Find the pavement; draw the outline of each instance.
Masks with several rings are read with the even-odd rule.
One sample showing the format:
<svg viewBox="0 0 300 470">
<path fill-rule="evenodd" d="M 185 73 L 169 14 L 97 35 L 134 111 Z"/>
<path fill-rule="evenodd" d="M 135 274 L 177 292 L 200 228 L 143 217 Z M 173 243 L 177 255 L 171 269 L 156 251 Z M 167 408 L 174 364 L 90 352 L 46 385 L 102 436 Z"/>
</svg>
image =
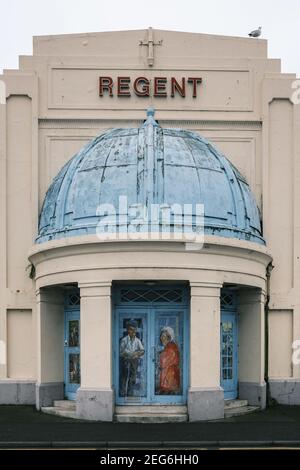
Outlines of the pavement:
<svg viewBox="0 0 300 470">
<path fill-rule="evenodd" d="M 114 423 L 92 422 L 59 417 L 48 415 L 38 411 L 33 406 L 0 406 L 0 448 L 91 448 L 95 449 L 120 448 L 193 448 L 272 447 L 287 447 L 300 448 L 300 406 L 282 406 L 276 405 L 264 411 L 259 411 L 252 414 L 221 420 L 207 422 L 162 424 Z"/>
</svg>

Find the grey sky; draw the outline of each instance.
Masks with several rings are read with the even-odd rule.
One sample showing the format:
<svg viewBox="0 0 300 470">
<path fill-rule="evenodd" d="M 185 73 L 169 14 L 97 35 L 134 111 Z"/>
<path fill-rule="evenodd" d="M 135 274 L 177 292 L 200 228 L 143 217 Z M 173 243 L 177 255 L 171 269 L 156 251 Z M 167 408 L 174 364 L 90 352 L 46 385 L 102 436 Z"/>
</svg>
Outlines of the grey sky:
<svg viewBox="0 0 300 470">
<path fill-rule="evenodd" d="M 149 0 L 0 0 L 0 72 L 4 68 L 16 68 L 18 64 L 18 55 L 30 55 L 32 51 L 32 35 L 42 35 L 132 29 L 142 29 L 152 26 L 153 28 L 238 36 L 247 36 L 248 32 L 260 25 L 263 27 L 263 38 L 269 39 L 269 57 L 282 59 L 282 71 L 287 72 L 295 72 L 300 77 L 300 55 L 299 51 L 300 37 L 300 0 Z"/>
</svg>

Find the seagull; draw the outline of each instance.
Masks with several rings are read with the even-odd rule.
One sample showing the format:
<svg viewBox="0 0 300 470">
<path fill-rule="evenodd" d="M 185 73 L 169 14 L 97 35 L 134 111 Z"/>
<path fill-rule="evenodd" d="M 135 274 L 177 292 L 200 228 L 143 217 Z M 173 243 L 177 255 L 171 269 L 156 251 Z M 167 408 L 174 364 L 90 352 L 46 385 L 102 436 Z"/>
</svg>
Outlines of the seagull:
<svg viewBox="0 0 300 470">
<path fill-rule="evenodd" d="M 262 28 L 260 25 L 259 28 L 255 30 L 254 30 L 248 34 L 248 36 L 252 37 L 256 37 L 254 38 L 261 36 Z"/>
</svg>

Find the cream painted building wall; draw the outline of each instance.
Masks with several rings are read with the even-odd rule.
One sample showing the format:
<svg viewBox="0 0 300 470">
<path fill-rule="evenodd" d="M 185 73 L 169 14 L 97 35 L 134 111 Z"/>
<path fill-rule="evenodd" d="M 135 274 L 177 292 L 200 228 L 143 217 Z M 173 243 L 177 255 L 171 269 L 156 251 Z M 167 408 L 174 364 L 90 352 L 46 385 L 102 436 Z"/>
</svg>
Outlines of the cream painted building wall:
<svg viewBox="0 0 300 470">
<path fill-rule="evenodd" d="M 48 187 L 62 166 L 85 144 L 106 129 L 117 127 L 136 127 L 143 121 L 146 108 L 151 105 L 156 108 L 156 117 L 162 127 L 191 129 L 208 138 L 225 154 L 247 179 L 262 212 L 263 232 L 274 267 L 271 274 L 269 308 L 269 357 L 268 370 L 272 396 L 282 403 L 300 403 L 300 366 L 292 364 L 292 342 L 300 338 L 300 187 L 299 138 L 300 107 L 292 102 L 294 74 L 281 74 L 279 60 L 267 58 L 267 42 L 262 40 L 154 30 L 155 41 L 153 65 L 149 65 L 149 46 L 141 45 L 141 40 L 147 43 L 149 31 L 131 31 L 37 37 L 33 41 L 33 56 L 20 56 L 19 70 L 5 70 L 0 79 L 5 85 L 5 97 L 0 102 L 0 338 L 4 353 L 0 359 L 0 402 L 8 402 L 12 383 L 16 389 L 15 402 L 33 402 L 35 380 L 43 374 L 38 365 L 39 326 L 37 319 L 36 284 L 30 277 L 29 253 L 37 235 L 38 217 Z M 202 84 L 198 86 L 197 98 L 192 98 L 191 87 L 187 87 L 186 97 L 138 97 L 132 92 L 131 97 L 99 96 L 99 76 L 129 76 L 133 78 L 144 75 L 153 81 L 154 76 L 175 77 L 202 77 Z M 249 317 L 241 334 L 246 338 L 260 320 Z M 247 364 L 249 353 L 245 341 L 240 360 Z M 62 375 L 55 359 L 53 382 Z M 251 382 L 251 373 L 243 378 Z M 62 351 L 56 350 L 55 354 L 62 357 Z M 18 387 L 18 381 L 26 386 Z"/>
</svg>

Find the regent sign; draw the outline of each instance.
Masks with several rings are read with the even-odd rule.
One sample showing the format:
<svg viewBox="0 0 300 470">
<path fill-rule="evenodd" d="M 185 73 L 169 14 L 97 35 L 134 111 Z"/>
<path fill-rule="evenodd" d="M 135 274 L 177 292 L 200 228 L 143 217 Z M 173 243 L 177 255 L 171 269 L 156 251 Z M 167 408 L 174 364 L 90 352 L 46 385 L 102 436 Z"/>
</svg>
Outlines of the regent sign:
<svg viewBox="0 0 300 470">
<path fill-rule="evenodd" d="M 177 95 L 184 98 L 188 95 L 193 98 L 197 98 L 198 88 L 202 81 L 202 77 L 183 77 L 179 79 L 172 77 L 169 78 L 161 76 L 150 79 L 144 76 L 140 76 L 134 79 L 128 76 L 118 76 L 115 80 L 109 76 L 101 76 L 99 79 L 99 96 L 102 97 L 107 96 L 111 97 L 115 96 L 120 97 L 129 97 L 133 95 L 140 97 L 158 97 L 165 98 L 169 96 L 173 98 Z"/>
</svg>

